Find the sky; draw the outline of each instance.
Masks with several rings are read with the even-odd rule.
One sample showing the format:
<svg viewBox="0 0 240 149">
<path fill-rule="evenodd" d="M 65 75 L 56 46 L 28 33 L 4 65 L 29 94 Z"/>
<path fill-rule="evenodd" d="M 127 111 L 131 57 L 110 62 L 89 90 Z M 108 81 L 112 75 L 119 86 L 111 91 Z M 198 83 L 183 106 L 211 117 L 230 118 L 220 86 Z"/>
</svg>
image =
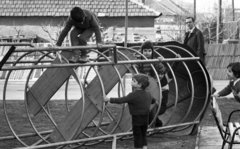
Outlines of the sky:
<svg viewBox="0 0 240 149">
<path fill-rule="evenodd" d="M 197 12 L 211 12 L 213 8 L 214 4 L 216 4 L 214 5 L 218 4 L 218 0 L 196 0 L 196 8 Z M 222 7 L 229 5 L 231 6 L 232 4 L 232 0 L 222 0 Z M 193 4 L 194 0 L 173 0 L 177 2 L 178 2 L 178 3 L 181 7 L 181 1 L 191 3 Z M 234 4 L 235 8 L 240 8 L 240 0 L 234 0 Z"/>
</svg>

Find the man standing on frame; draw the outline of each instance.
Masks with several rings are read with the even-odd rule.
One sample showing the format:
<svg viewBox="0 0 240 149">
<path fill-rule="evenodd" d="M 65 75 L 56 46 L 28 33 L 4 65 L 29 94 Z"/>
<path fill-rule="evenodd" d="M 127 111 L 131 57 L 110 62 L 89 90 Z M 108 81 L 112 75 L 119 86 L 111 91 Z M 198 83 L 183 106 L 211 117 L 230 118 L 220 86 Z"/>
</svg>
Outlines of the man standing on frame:
<svg viewBox="0 0 240 149">
<path fill-rule="evenodd" d="M 195 25 L 195 21 L 193 17 L 187 17 L 186 20 L 186 25 L 188 29 L 189 30 L 185 33 L 184 44 L 186 44 L 194 50 L 200 58 L 204 64 L 205 66 L 205 54 L 206 56 L 204 45 L 204 39 L 203 34 Z"/>
</svg>

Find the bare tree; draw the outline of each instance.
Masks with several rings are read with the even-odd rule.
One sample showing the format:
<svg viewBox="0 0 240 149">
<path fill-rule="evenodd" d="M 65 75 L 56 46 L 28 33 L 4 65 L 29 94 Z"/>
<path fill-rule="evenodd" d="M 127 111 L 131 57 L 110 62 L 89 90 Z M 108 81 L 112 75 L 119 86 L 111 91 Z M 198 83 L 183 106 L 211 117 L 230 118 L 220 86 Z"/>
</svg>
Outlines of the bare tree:
<svg viewBox="0 0 240 149">
<path fill-rule="evenodd" d="M 16 42 L 20 42 L 20 36 L 21 36 L 23 32 L 23 28 L 15 25 L 15 22 L 13 22 L 13 27 L 17 34 L 16 35 Z"/>
<path fill-rule="evenodd" d="M 63 21 L 56 26 L 54 27 L 52 24 L 51 26 L 52 22 L 52 21 L 49 23 L 41 24 L 41 27 L 44 32 L 47 33 L 48 37 L 52 40 L 50 41 L 52 45 L 56 45 L 55 44 L 57 41 L 59 36 L 60 36 L 62 29 L 63 29 L 66 22 L 64 19 Z M 67 35 L 65 39 L 68 43 L 69 39 L 68 36 Z"/>
</svg>

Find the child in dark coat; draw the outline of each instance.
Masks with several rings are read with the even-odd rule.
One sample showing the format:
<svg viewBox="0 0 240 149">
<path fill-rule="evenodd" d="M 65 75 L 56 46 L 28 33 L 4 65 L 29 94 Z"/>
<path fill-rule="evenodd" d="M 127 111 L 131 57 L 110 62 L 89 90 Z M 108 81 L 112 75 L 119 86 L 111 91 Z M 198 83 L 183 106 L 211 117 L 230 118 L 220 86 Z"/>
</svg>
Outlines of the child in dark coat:
<svg viewBox="0 0 240 149">
<path fill-rule="evenodd" d="M 143 74 L 134 74 L 132 78 L 132 82 L 131 84 L 134 90 L 134 91 L 128 94 L 127 96 L 118 98 L 109 98 L 105 96 L 104 99 L 105 102 L 115 103 L 120 104 L 124 103 L 128 103 L 130 113 L 132 117 L 132 127 L 134 139 L 134 147 L 136 148 L 140 148 L 147 149 L 147 143 L 146 134 L 149 122 L 149 118 L 150 106 L 152 102 L 154 102 L 150 93 L 145 90 L 149 85 L 149 81 L 147 76 Z"/>
<path fill-rule="evenodd" d="M 234 62 L 236 63 L 230 63 L 227 67 L 228 70 L 227 73 L 229 80 L 230 80 L 228 85 L 223 89 L 219 92 L 211 96 L 216 97 L 220 97 L 230 95 L 228 94 L 233 93 L 234 98 L 239 102 L 240 102 L 240 63 L 238 62 Z"/>
</svg>

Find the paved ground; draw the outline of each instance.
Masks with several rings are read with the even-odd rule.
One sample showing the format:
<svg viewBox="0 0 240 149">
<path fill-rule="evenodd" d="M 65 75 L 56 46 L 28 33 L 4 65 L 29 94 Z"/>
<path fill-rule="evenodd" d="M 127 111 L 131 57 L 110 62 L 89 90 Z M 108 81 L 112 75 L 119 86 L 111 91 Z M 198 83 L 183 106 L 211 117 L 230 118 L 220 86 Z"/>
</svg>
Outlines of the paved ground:
<svg viewBox="0 0 240 149">
<path fill-rule="evenodd" d="M 199 141 L 196 145 L 195 149 L 220 149 L 222 145 L 222 139 L 219 133 L 219 131 L 216 126 L 204 126 L 200 128 L 200 132 L 198 137 Z M 240 145 L 233 145 L 233 149 L 239 149 L 240 147 Z M 226 144 L 224 148 L 224 149 L 228 149 L 228 144 Z"/>
</svg>

